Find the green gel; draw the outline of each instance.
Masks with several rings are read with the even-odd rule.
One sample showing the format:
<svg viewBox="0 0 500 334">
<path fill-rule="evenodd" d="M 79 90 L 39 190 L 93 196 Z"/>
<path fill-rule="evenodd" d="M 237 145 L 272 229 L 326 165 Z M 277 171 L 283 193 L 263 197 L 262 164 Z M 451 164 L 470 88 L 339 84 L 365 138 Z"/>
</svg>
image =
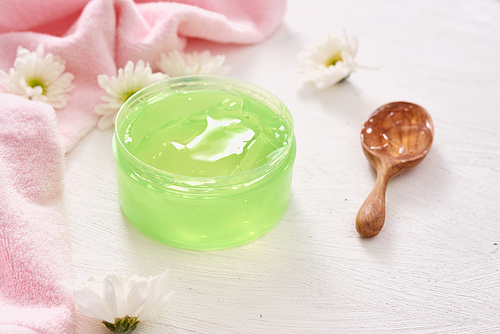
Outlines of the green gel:
<svg viewBox="0 0 500 334">
<path fill-rule="evenodd" d="M 149 87 L 135 95 L 124 105 L 117 120 L 114 142 L 120 200 L 123 211 L 132 224 L 145 234 L 161 242 L 177 247 L 193 249 L 216 249 L 234 246 L 247 242 L 265 233 L 280 219 L 288 204 L 291 181 L 291 169 L 295 155 L 295 146 L 291 116 L 285 106 L 275 97 L 255 86 L 229 78 L 207 77 L 173 79 Z"/>
<path fill-rule="evenodd" d="M 190 176 L 212 177 L 232 175 L 249 171 L 263 165 L 272 159 L 285 147 L 289 139 L 285 122 L 268 107 L 254 98 L 247 96 L 240 96 L 235 93 L 211 91 L 197 91 L 189 94 L 175 93 L 163 97 L 159 100 L 144 107 L 141 114 L 124 123 L 127 128 L 123 138 L 127 150 L 143 162 L 158 169 L 175 174 Z"/>
</svg>

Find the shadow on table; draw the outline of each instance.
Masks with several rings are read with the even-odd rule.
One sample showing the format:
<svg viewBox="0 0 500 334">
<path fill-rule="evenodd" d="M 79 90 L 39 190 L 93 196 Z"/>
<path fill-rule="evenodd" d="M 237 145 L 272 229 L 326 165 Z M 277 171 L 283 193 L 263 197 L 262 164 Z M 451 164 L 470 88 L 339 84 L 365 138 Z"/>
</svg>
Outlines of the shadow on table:
<svg viewBox="0 0 500 334">
<path fill-rule="evenodd" d="M 300 99 L 318 101 L 322 107 L 324 112 L 341 116 L 348 120 L 362 124 L 369 114 L 375 110 L 378 106 L 376 102 L 372 101 L 368 97 L 363 97 L 361 92 L 356 85 L 352 83 L 348 79 L 331 87 L 323 89 L 317 89 L 313 83 L 309 82 L 304 82 L 298 91 L 297 94 Z"/>
<path fill-rule="evenodd" d="M 398 252 L 403 253 L 416 248 L 423 238 L 428 244 L 429 240 L 445 237 L 456 227 L 452 221 L 439 219 L 436 217 L 444 217 L 443 212 L 449 211 L 449 207 L 444 207 L 444 203 L 456 195 L 454 189 L 457 181 L 452 177 L 449 163 L 444 159 L 444 155 L 438 141 L 435 140 L 427 157 L 415 168 L 393 178 L 388 185 L 386 192 L 386 217 L 384 227 L 378 235 L 372 238 L 365 238 L 359 237 L 359 243 L 373 259 L 384 260 L 396 256 Z M 371 182 L 374 186 L 377 175 L 372 167 L 372 177 L 365 182 Z M 361 207 L 364 198 L 358 203 Z"/>
</svg>

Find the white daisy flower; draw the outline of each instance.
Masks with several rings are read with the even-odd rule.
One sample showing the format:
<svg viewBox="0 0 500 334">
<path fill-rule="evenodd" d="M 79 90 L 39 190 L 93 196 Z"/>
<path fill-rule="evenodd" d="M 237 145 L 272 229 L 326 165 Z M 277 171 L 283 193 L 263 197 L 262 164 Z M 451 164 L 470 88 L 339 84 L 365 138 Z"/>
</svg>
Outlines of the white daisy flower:
<svg viewBox="0 0 500 334">
<path fill-rule="evenodd" d="M 135 276 L 129 277 L 116 274 L 109 274 L 103 279 L 92 277 L 87 282 L 70 287 L 76 306 L 85 316 L 102 320 L 106 327 L 113 332 L 118 333 L 127 333 L 134 330 L 137 326 L 138 322 L 150 318 L 162 310 L 174 292 L 166 293 L 166 287 L 169 276 L 169 269 L 161 275 L 148 278 Z"/>
<path fill-rule="evenodd" d="M 143 88 L 152 84 L 169 78 L 169 76 L 162 73 L 152 73 L 149 63 L 145 63 L 143 60 L 139 60 L 135 66 L 132 61 L 128 61 L 124 68 L 118 69 L 118 76 L 110 77 L 106 75 L 99 75 L 97 79 L 100 86 L 107 92 L 108 96 L 102 96 L 101 99 L 107 103 L 95 106 L 95 112 L 102 116 L 99 121 L 98 126 L 101 130 L 108 128 L 114 124 L 117 113 L 124 102 L 135 93 Z"/>
<path fill-rule="evenodd" d="M 21 96 L 30 100 L 39 101 L 46 103 L 57 109 L 65 107 L 70 97 L 68 93 L 75 87 L 71 84 L 74 75 L 65 71 L 65 61 L 59 57 L 55 56 L 50 53 L 44 55 L 44 46 L 39 44 L 35 52 L 31 52 L 21 46 L 18 47 L 17 54 L 14 64 L 14 68 L 10 68 L 9 73 L 0 70 L 0 83 L 3 87 L 5 92 Z"/>
<path fill-rule="evenodd" d="M 305 51 L 299 54 L 299 58 L 301 61 L 301 73 L 305 74 L 311 82 L 312 80 L 318 89 L 323 89 L 339 82 L 347 78 L 358 66 L 354 61 L 357 50 L 358 44 L 356 37 L 349 38 L 344 31 L 343 36 L 337 35 L 333 33 L 328 33 L 326 37 L 319 44 L 306 47 Z"/>
<path fill-rule="evenodd" d="M 230 66 L 223 66 L 225 59 L 224 55 L 211 56 L 211 52 L 207 50 L 200 53 L 197 52 L 189 53 L 180 52 L 175 50 L 166 55 L 162 53 L 161 59 L 157 64 L 161 71 L 168 74 L 173 77 L 193 75 L 224 75 L 230 70 Z"/>
</svg>

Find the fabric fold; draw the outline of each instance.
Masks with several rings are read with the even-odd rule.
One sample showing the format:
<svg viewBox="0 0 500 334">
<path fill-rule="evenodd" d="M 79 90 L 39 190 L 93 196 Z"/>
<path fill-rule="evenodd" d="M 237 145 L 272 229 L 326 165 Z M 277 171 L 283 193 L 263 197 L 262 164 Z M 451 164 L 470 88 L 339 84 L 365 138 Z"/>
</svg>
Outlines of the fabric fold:
<svg viewBox="0 0 500 334">
<path fill-rule="evenodd" d="M 62 204 L 64 154 L 56 127 L 56 116 L 53 108 L 41 102 L 34 102 L 12 95 L 0 94 L 2 105 L 0 120 L 2 127 L 0 134 L 0 322 L 0 333 L 23 333 L 30 329 L 40 333 L 71 333 L 73 306 L 70 296 L 59 283 L 70 278 L 68 245 L 65 236 L 65 223 Z"/>
<path fill-rule="evenodd" d="M 286 10 L 286 0 L 223 1 L 219 0 L 186 0 L 173 2 L 118 0 L 48 0 L 29 0 L 4 3 L 0 15 L 0 69 L 7 72 L 13 65 L 19 45 L 33 52 L 42 43 L 46 52 L 64 58 L 67 71 L 73 74 L 75 88 L 66 107 L 56 110 L 44 103 L 30 101 L 10 94 L 0 94 L 0 212 L 0 333 L 19 334 L 31 333 L 69 334 L 75 332 L 73 301 L 59 283 L 71 279 L 63 207 L 63 188 L 64 154 L 72 149 L 97 124 L 98 116 L 94 110 L 104 92 L 97 83 L 97 76 L 102 73 L 111 76 L 129 60 L 136 62 L 140 59 L 150 63 L 154 70 L 161 53 L 184 48 L 189 38 L 200 38 L 219 43 L 249 44 L 263 41 L 278 27 Z"/>
</svg>

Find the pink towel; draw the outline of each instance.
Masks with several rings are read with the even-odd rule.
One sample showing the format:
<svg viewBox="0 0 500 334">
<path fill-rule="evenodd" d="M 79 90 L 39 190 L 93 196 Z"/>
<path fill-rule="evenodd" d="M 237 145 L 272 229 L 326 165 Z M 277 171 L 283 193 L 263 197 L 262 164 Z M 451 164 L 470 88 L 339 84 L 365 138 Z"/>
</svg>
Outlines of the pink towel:
<svg viewBox="0 0 500 334">
<path fill-rule="evenodd" d="M 68 251 L 64 236 L 65 230 L 61 196 L 63 173 L 63 151 L 56 128 L 56 119 L 54 111 L 49 105 L 39 102 L 34 102 L 12 95 L 0 94 L 0 98 L 2 102 L 0 140 L 0 323 L 0 333 L 69 333 L 71 328 L 72 304 L 70 298 L 58 283 L 69 278 Z M 16 330 L 15 325 L 24 327 Z"/>
<path fill-rule="evenodd" d="M 136 61 L 142 58 L 154 67 L 161 53 L 184 48 L 187 38 L 194 37 L 224 43 L 257 43 L 269 36 L 278 26 L 284 14 L 286 0 L 254 0 L 250 1 L 214 0 L 184 0 L 173 2 L 147 2 L 135 3 L 131 0 L 27 0 L 3 3 L 0 12 L 0 69 L 7 71 L 13 65 L 18 45 L 34 52 L 38 44 L 44 44 L 45 52 L 60 56 L 66 61 L 66 70 L 74 75 L 75 88 L 66 107 L 56 112 L 49 105 L 6 94 L 0 94 L 0 242 L 0 334 L 37 333 L 74 333 L 73 303 L 70 297 L 57 283 L 70 277 L 67 245 L 65 239 L 65 222 L 62 212 L 63 152 L 71 150 L 97 123 L 98 117 L 93 111 L 104 93 L 97 83 L 97 74 L 115 75 L 117 68 L 123 67 L 128 60 Z"/>
</svg>

